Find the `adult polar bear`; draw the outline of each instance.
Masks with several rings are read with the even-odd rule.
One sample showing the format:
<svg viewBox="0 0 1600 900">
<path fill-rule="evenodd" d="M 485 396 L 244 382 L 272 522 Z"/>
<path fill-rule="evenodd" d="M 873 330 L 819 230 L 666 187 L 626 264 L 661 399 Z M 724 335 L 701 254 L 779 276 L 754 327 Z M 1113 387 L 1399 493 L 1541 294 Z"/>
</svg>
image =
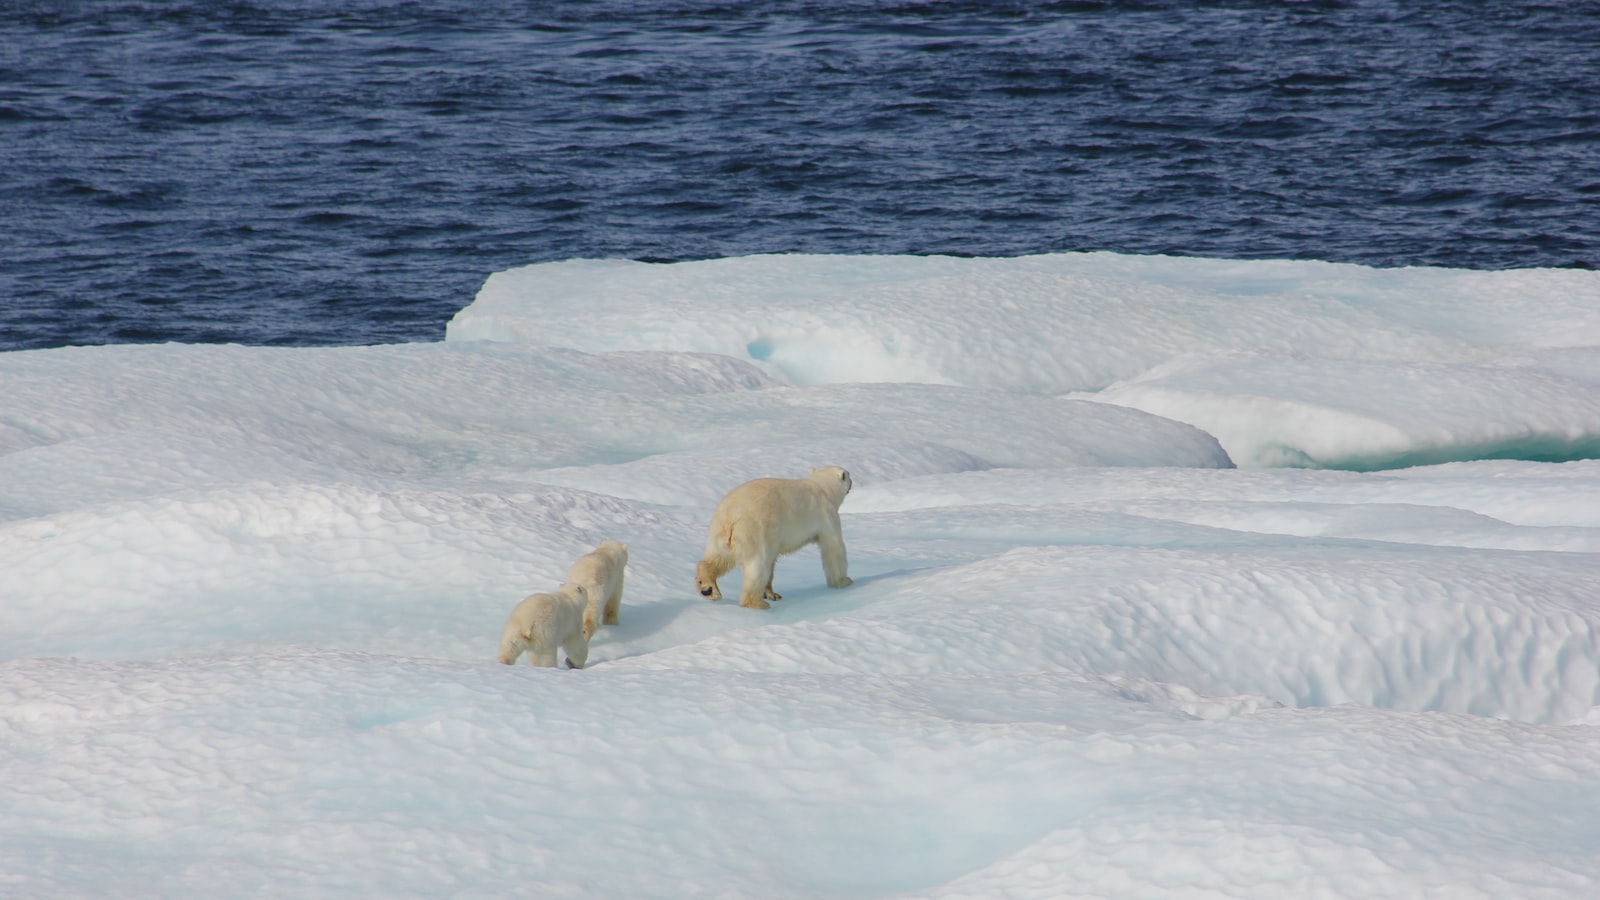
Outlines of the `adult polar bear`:
<svg viewBox="0 0 1600 900">
<path fill-rule="evenodd" d="M 815 543 L 820 547 L 827 585 L 839 589 L 853 583 L 846 573 L 847 560 L 838 509 L 853 485 L 849 471 L 839 467 L 814 468 L 804 479 L 759 478 L 737 486 L 721 499 L 713 513 L 705 552 L 697 567 L 696 584 L 701 595 L 717 601 L 723 599 L 716 580 L 737 565 L 743 572 L 740 606 L 758 609 L 770 608 L 768 601 L 782 599 L 771 586 L 777 558 Z"/>
</svg>

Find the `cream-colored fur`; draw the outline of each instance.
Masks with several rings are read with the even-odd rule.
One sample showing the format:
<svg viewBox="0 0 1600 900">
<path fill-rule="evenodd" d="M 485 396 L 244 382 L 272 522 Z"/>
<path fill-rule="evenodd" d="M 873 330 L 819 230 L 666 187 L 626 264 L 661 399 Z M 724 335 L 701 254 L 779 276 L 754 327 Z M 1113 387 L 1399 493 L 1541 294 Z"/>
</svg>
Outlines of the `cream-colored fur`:
<svg viewBox="0 0 1600 900">
<path fill-rule="evenodd" d="M 503 629 L 498 658 L 500 663 L 512 665 L 526 649 L 530 665 L 552 667 L 557 666 L 557 647 L 564 649 L 568 668 L 581 669 L 587 660 L 588 641 L 583 631 L 583 616 L 588 604 L 587 590 L 583 586 L 568 582 L 552 593 L 536 593 L 522 600 L 509 616 Z"/>
<path fill-rule="evenodd" d="M 592 639 L 600 624 L 619 625 L 619 611 L 623 593 L 625 568 L 628 561 L 628 548 L 626 544 L 611 539 L 602 543 L 593 551 L 578 559 L 567 572 L 567 581 L 582 585 L 588 590 L 588 601 L 582 624 L 585 639 Z"/>
<path fill-rule="evenodd" d="M 838 510 L 852 486 L 850 473 L 841 467 L 814 468 L 808 477 L 801 479 L 760 478 L 737 486 L 719 502 L 712 517 L 705 552 L 697 567 L 696 584 L 701 595 L 717 601 L 723 599 L 716 580 L 737 565 L 743 572 L 740 606 L 761 609 L 769 608 L 768 600 L 782 599 L 771 586 L 777 558 L 815 543 L 819 545 L 828 586 L 839 589 L 853 583 L 847 575 L 847 559 Z"/>
</svg>

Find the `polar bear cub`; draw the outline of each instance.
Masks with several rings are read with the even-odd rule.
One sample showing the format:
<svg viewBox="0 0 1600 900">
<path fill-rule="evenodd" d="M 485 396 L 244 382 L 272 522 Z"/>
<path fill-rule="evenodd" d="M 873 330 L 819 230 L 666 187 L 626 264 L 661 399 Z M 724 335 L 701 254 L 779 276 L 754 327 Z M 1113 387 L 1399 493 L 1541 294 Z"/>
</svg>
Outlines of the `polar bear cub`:
<svg viewBox="0 0 1600 900">
<path fill-rule="evenodd" d="M 839 467 L 814 468 L 808 477 L 801 479 L 761 478 L 736 486 L 718 504 L 712 516 L 705 552 L 697 567 L 696 585 L 701 595 L 716 600 L 723 599 L 716 580 L 737 565 L 743 572 L 740 606 L 761 609 L 769 608 L 768 600 L 781 600 L 771 585 L 777 558 L 815 543 L 819 545 L 828 586 L 839 589 L 853 583 L 846 573 L 847 559 L 838 509 L 853 485 L 849 471 Z"/>
<path fill-rule="evenodd" d="M 513 665 L 525 650 L 529 653 L 529 665 L 551 667 L 557 666 L 557 646 L 565 651 L 568 668 L 581 669 L 587 660 L 588 642 L 583 630 L 583 617 L 589 601 L 585 586 L 569 582 L 562 584 L 554 593 L 536 593 L 522 600 L 513 610 L 504 625 L 498 657 L 500 663 Z"/>
<path fill-rule="evenodd" d="M 585 639 L 592 639 L 600 624 L 613 625 L 619 624 L 619 613 L 624 584 L 624 571 L 628 561 L 628 546 L 622 542 L 607 540 L 575 562 L 567 574 L 567 581 L 585 586 L 588 594 L 588 600 L 582 623 Z"/>
</svg>

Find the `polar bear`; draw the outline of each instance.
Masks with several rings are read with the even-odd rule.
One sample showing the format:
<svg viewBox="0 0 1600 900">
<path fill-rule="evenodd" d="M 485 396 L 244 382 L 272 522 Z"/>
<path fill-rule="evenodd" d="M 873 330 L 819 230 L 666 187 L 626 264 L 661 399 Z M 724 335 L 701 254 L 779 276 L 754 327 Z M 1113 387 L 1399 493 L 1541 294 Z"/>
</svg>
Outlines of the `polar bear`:
<svg viewBox="0 0 1600 900">
<path fill-rule="evenodd" d="M 557 666 L 557 646 L 565 649 L 568 668 L 581 669 L 587 660 L 588 641 L 583 631 L 583 616 L 588 604 L 588 592 L 581 584 L 563 583 L 554 593 L 536 593 L 525 598 L 513 610 L 504 625 L 498 658 L 499 663 L 513 665 L 525 649 L 529 652 L 529 665 L 551 667 Z"/>
<path fill-rule="evenodd" d="M 701 595 L 717 601 L 723 599 L 716 580 L 737 565 L 743 572 L 740 606 L 758 609 L 770 608 L 769 600 L 781 600 L 771 585 L 777 558 L 814 543 L 819 544 L 828 587 L 841 588 L 851 584 L 838 509 L 853 485 L 849 471 L 839 467 L 814 468 L 808 477 L 801 479 L 760 478 L 737 486 L 721 499 L 713 513 L 705 552 L 697 567 L 696 584 Z"/>
<path fill-rule="evenodd" d="M 622 542 L 608 540 L 603 542 L 593 551 L 579 558 L 567 572 L 567 581 L 585 586 L 588 594 L 588 601 L 582 624 L 585 639 L 592 639 L 600 624 L 619 625 L 619 613 L 624 584 L 624 572 L 628 559 L 628 546 Z"/>
</svg>

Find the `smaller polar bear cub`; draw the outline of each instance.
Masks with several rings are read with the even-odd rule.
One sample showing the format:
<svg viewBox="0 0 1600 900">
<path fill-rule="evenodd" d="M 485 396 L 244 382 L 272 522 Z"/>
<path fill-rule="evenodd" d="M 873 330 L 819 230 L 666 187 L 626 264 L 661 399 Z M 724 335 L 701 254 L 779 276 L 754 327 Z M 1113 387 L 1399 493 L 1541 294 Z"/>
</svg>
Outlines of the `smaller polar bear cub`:
<svg viewBox="0 0 1600 900">
<path fill-rule="evenodd" d="M 609 540 L 602 543 L 593 551 L 578 559 L 567 572 L 567 581 L 584 586 L 588 593 L 588 602 L 582 625 L 585 638 L 592 639 L 600 624 L 617 625 L 624 584 L 624 571 L 628 561 L 628 546 L 621 542 Z"/>
<path fill-rule="evenodd" d="M 557 646 L 565 650 L 568 668 L 581 669 L 587 660 L 588 642 L 583 629 L 583 617 L 589 601 L 587 590 L 581 584 L 563 583 L 554 593 L 538 593 L 528 596 L 515 607 L 506 621 L 501 638 L 498 662 L 513 665 L 526 649 L 530 665 L 552 667 L 557 666 Z"/>
<path fill-rule="evenodd" d="M 841 588 L 851 584 L 838 509 L 853 485 L 849 471 L 837 466 L 816 468 L 804 479 L 757 478 L 729 490 L 714 510 L 704 554 L 697 567 L 696 586 L 701 595 L 717 601 L 723 598 L 716 580 L 736 566 L 742 568 L 741 606 L 767 610 L 770 600 L 781 600 L 772 584 L 776 559 L 815 543 L 819 546 L 828 587 Z"/>
</svg>

